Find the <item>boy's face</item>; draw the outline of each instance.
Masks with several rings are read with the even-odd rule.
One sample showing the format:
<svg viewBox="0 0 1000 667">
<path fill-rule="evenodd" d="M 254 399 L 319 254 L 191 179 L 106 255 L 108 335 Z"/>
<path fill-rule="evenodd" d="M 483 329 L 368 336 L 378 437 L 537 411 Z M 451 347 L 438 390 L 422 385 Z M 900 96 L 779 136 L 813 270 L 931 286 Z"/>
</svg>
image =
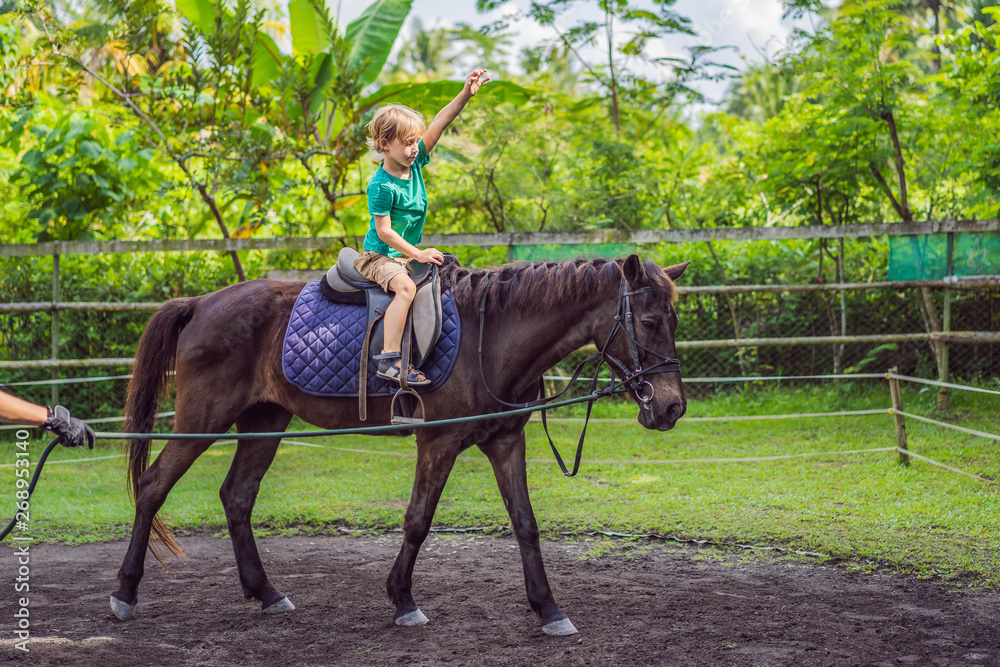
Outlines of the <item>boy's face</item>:
<svg viewBox="0 0 1000 667">
<path fill-rule="evenodd" d="M 401 165 L 408 167 L 412 164 L 418 155 L 419 151 L 418 143 L 419 137 L 405 143 L 401 141 L 398 136 L 386 145 L 383 141 L 383 153 L 387 158 L 392 160 Z"/>
</svg>

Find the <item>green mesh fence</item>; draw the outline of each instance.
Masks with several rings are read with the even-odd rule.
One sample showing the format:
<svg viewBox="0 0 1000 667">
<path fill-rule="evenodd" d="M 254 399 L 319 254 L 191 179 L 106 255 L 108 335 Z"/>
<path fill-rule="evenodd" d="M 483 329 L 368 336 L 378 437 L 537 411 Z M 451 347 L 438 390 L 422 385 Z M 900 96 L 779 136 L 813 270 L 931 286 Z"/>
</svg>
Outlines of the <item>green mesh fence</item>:
<svg viewBox="0 0 1000 667">
<path fill-rule="evenodd" d="M 561 261 L 579 258 L 593 259 L 597 257 L 608 258 L 623 257 L 636 252 L 636 244 L 622 243 L 605 243 L 603 244 L 518 245 L 513 247 L 513 259 L 517 260 L 538 261 Z"/>
<path fill-rule="evenodd" d="M 940 279 L 947 276 L 947 233 L 915 236 L 891 236 L 888 280 Z M 956 233 L 954 237 L 953 262 L 953 276 L 1000 275 L 1000 233 Z"/>
</svg>

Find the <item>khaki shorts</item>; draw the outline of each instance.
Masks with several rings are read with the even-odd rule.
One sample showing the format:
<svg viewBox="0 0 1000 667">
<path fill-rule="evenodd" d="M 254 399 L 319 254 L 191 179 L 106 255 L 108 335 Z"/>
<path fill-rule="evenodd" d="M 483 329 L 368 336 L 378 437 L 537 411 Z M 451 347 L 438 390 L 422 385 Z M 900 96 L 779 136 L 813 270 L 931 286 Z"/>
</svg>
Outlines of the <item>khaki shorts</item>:
<svg viewBox="0 0 1000 667">
<path fill-rule="evenodd" d="M 406 266 L 408 259 L 404 257 L 389 257 L 370 250 L 364 250 L 360 257 L 355 261 L 354 266 L 363 277 L 379 284 L 384 291 L 389 291 L 389 284 L 394 277 L 400 274 L 407 274 L 408 270 Z"/>
</svg>

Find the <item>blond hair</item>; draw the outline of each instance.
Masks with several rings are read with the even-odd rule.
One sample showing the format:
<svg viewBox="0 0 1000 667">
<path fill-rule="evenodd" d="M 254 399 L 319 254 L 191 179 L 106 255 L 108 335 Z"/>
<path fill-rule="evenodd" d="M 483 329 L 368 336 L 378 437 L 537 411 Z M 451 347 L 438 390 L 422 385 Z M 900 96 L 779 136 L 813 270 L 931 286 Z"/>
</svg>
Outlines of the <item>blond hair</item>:
<svg viewBox="0 0 1000 667">
<path fill-rule="evenodd" d="M 398 137 L 403 144 L 420 139 L 426 128 L 423 117 L 420 113 L 409 107 L 399 104 L 390 104 L 379 108 L 367 126 L 370 134 L 367 144 L 369 148 L 378 153 L 383 153 L 383 142 L 390 143 Z"/>
</svg>

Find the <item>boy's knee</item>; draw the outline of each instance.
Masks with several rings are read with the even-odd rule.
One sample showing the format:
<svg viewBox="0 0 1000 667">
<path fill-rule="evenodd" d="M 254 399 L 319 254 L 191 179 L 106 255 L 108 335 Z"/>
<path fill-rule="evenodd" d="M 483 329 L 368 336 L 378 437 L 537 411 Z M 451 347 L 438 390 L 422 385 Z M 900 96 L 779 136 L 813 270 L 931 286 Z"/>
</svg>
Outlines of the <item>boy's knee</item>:
<svg viewBox="0 0 1000 667">
<path fill-rule="evenodd" d="M 396 298 L 401 298 L 408 301 L 412 301 L 416 292 L 415 284 L 408 274 L 399 274 L 392 279 L 389 284 L 390 290 L 394 292 Z"/>
</svg>

